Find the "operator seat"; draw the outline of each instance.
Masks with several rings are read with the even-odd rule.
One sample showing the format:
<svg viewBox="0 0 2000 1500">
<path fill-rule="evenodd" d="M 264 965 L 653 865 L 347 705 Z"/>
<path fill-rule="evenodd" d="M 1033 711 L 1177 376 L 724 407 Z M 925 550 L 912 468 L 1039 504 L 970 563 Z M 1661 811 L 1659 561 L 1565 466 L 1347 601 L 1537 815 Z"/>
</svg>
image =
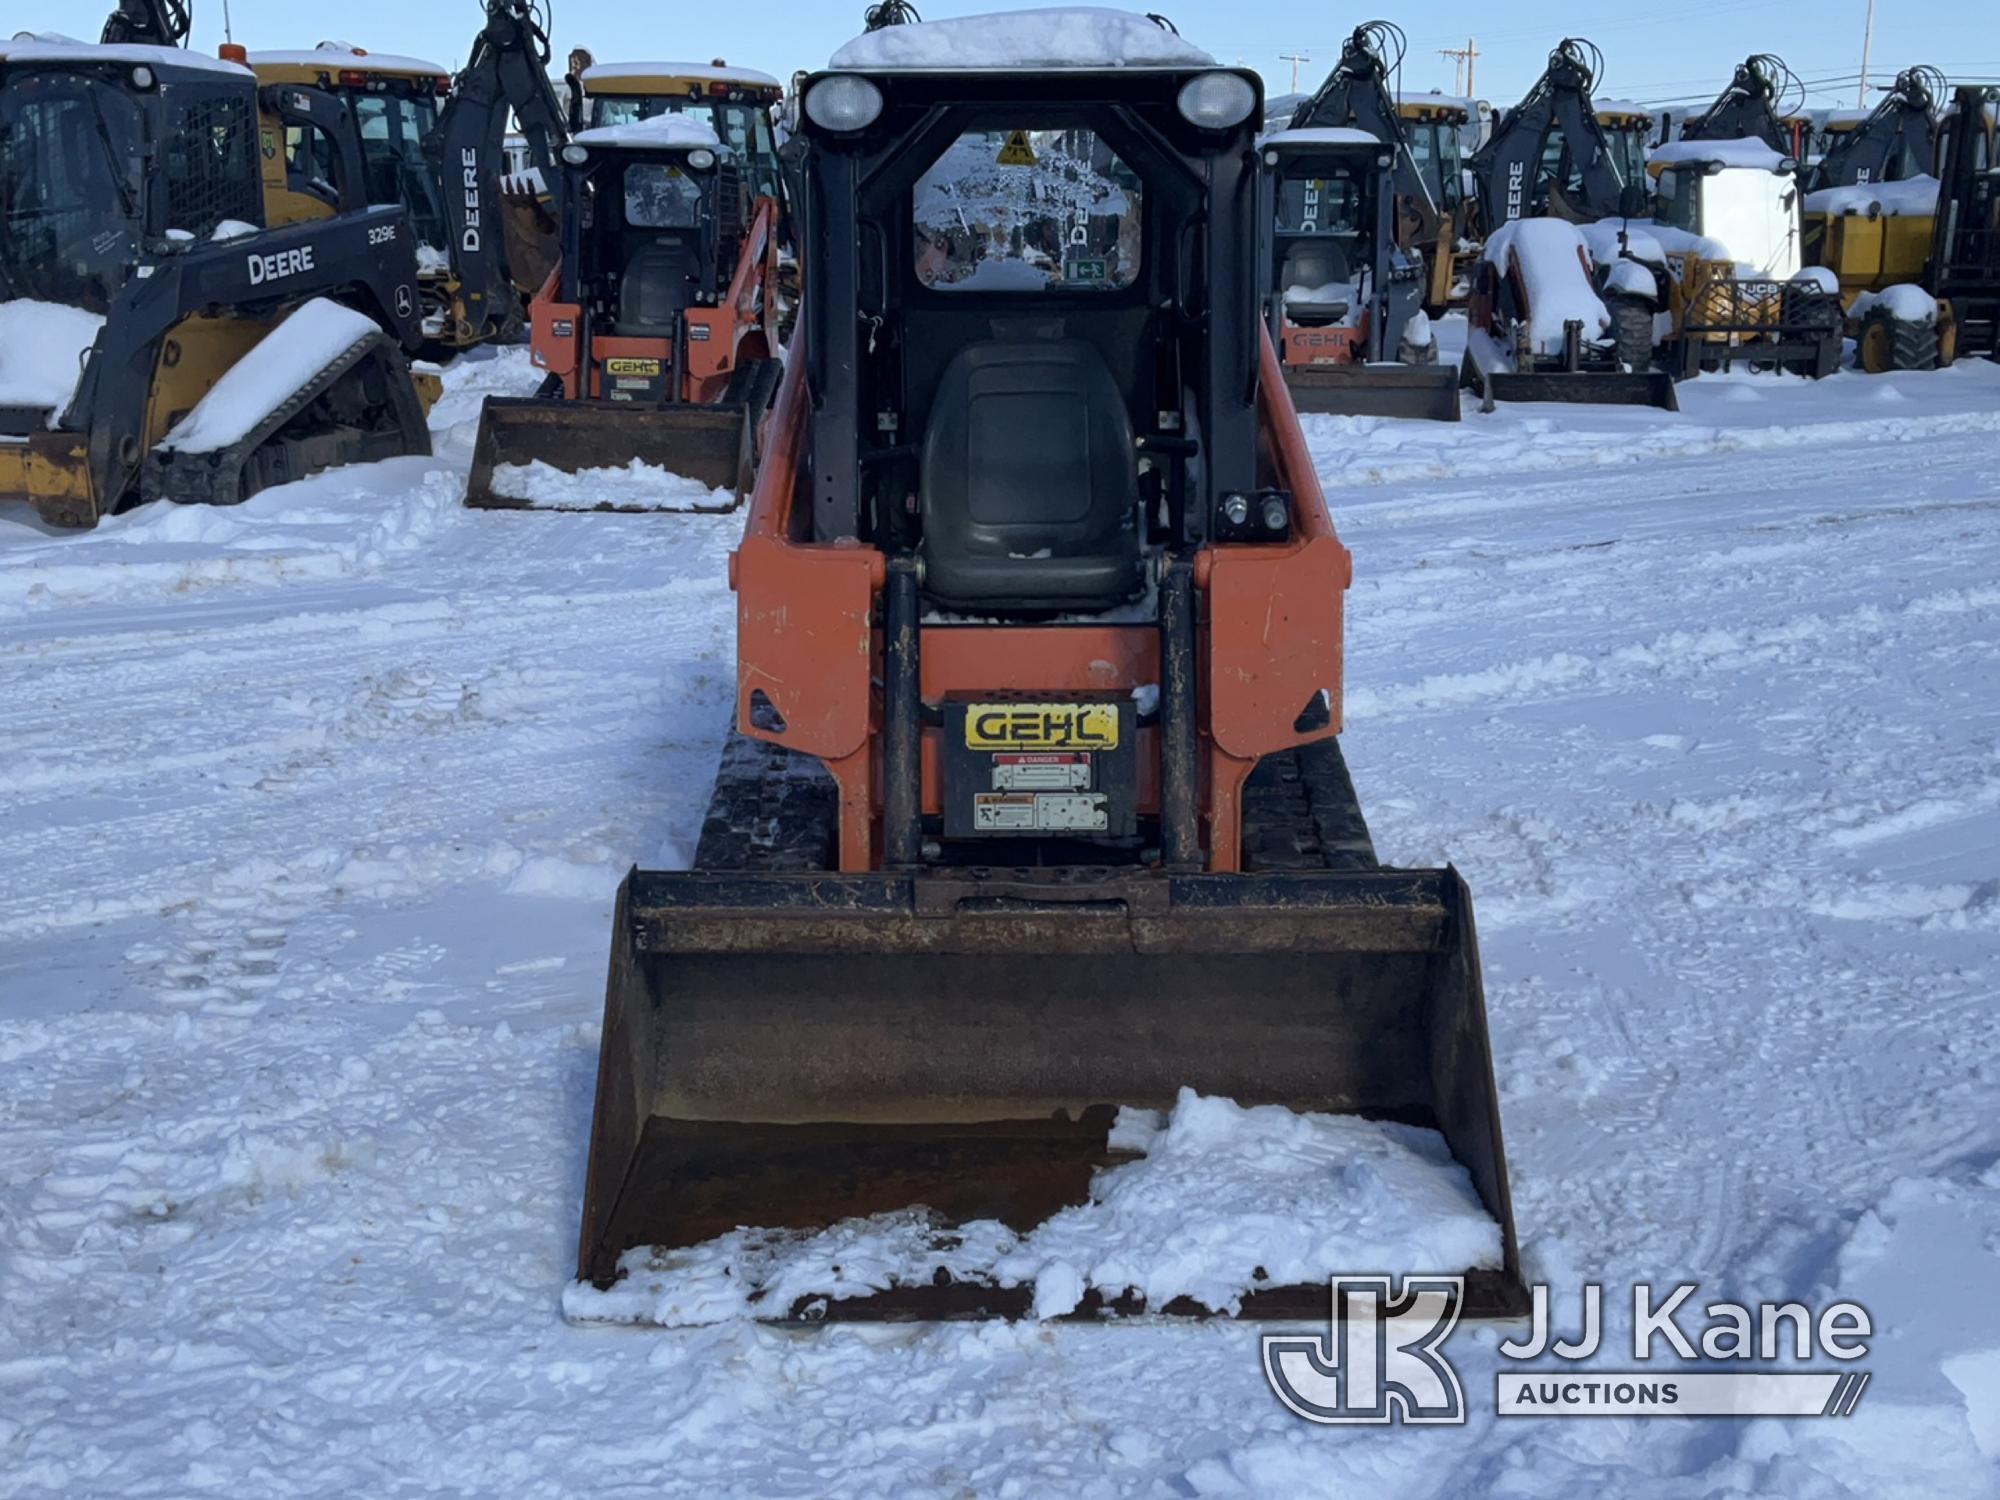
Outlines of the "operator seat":
<svg viewBox="0 0 2000 1500">
<path fill-rule="evenodd" d="M 922 556 L 926 591 L 940 605 L 981 611 L 1099 611 L 1130 601 L 1144 589 L 1135 431 L 1125 399 L 1102 356 L 1088 342 L 1066 340 L 983 341 L 963 347 L 943 372 L 927 422 L 921 457 Z"/>
<path fill-rule="evenodd" d="M 1281 269 L 1280 287 L 1285 296 L 1287 320 L 1303 328 L 1339 324 L 1345 320 L 1351 307 L 1349 300 L 1328 294 L 1320 296 L 1295 296 L 1294 292 L 1315 292 L 1330 285 L 1350 284 L 1353 270 L 1345 248 L 1336 240 L 1317 238 L 1297 242 L 1287 250 Z"/>
<path fill-rule="evenodd" d="M 672 338 L 680 312 L 687 306 L 700 279 L 699 254 L 685 236 L 673 235 L 644 240 L 630 251 L 620 276 L 618 311 L 612 330 L 618 336 Z"/>
</svg>

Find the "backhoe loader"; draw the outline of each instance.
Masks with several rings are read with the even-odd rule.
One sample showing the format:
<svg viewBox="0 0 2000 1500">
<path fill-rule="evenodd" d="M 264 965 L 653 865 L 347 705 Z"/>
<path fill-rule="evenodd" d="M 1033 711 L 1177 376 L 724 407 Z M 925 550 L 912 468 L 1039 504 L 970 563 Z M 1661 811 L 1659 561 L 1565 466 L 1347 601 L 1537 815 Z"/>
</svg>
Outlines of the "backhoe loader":
<svg viewBox="0 0 2000 1500">
<path fill-rule="evenodd" d="M 754 189 L 746 165 L 698 115 L 671 113 L 580 132 L 562 152 L 563 256 L 531 307 L 533 360 L 548 373 L 537 398 L 488 397 L 483 405 L 465 503 L 482 508 L 715 509 L 714 490 L 739 504 L 752 476 L 759 427 L 779 374 L 778 205 Z M 626 468 L 635 462 L 699 482 L 707 492 L 668 497 L 586 496 L 551 476 Z"/>
<path fill-rule="evenodd" d="M 1390 868 L 1376 861 L 1340 752 L 1343 594 L 1351 575 L 1257 304 L 1256 146 L 1261 85 L 1133 16 L 1102 57 L 1002 56 L 988 31 L 971 66 L 893 66 L 894 48 L 925 55 L 917 24 L 852 41 L 802 87 L 806 300 L 730 576 L 739 603 L 734 721 L 692 871 L 633 871 L 617 903 L 580 1244 L 579 1279 L 595 1287 L 744 1226 L 781 1238 L 876 1214 L 921 1212 L 942 1240 L 994 1221 L 1024 1231 L 1089 1193 L 1094 1169 L 1114 1161 L 1112 1106 L 1171 1106 L 1179 1089 L 1435 1129 L 1501 1232 L 1492 1265 L 1405 1267 L 1463 1276 L 1466 1317 L 1525 1311 L 1469 894 L 1455 870 Z M 1012 1317 L 1031 1310 L 1025 1286 L 941 1270 L 920 1280 L 832 1298 L 749 1294 L 755 1315 L 773 1320 Z M 1248 1290 L 1246 1316 L 1326 1317 L 1325 1281 Z M 1091 1289 L 1069 1315 L 1196 1311 Z"/>
<path fill-rule="evenodd" d="M 1824 259 L 1839 275 L 1859 367 L 1869 373 L 1947 368 L 1964 353 L 1994 353 L 2000 345 L 2000 173 L 2000 88 L 1961 85 L 1938 123 L 1934 157 L 1938 176 L 1918 175 L 1882 183 L 1823 188 L 1811 198 L 1823 223 L 1819 242 Z"/>
<path fill-rule="evenodd" d="M 25 38 L 0 43 L 0 403 L 0 500 L 27 501 L 52 525 L 82 527 L 141 499 L 235 502 L 263 488 L 338 464 L 430 451 L 423 406 L 406 354 L 417 346 L 416 260 L 403 209 L 369 207 L 356 154 L 344 153 L 332 163 L 334 212 L 315 222 L 268 229 L 259 168 L 259 90 L 248 68 L 182 49 L 189 14 L 171 0 L 126 0 L 96 46 Z M 282 119 L 330 118 L 343 107 L 311 88 L 285 87 L 260 102 Z"/>
<path fill-rule="evenodd" d="M 306 51 L 256 51 L 247 59 L 263 85 L 309 85 L 346 105 L 346 117 L 320 126 L 283 123 L 265 112 L 266 173 L 273 178 L 274 223 L 310 220 L 331 212 L 330 164 L 336 130 L 353 136 L 364 163 L 371 201 L 403 204 L 418 239 L 426 352 L 442 359 L 483 342 L 516 340 L 553 252 L 554 222 L 532 193 L 509 193 L 505 143 L 510 114 L 518 122 L 531 167 L 548 181 L 568 132 L 565 114 L 545 71 L 550 55 L 545 13 L 531 0 L 485 0 L 485 19 L 465 66 L 455 77 L 434 63 L 326 42 Z"/>
</svg>

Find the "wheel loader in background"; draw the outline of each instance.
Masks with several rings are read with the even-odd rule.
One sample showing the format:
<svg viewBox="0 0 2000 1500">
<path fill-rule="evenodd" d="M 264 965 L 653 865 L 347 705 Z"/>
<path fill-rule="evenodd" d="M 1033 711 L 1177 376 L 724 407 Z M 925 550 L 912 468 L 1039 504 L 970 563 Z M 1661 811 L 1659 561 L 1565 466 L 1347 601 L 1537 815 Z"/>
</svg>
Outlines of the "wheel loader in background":
<svg viewBox="0 0 2000 1500">
<path fill-rule="evenodd" d="M 634 123 L 585 129 L 562 151 L 563 257 L 531 307 L 533 362 L 548 372 L 540 396 L 485 399 L 464 499 L 478 508 L 714 509 L 717 489 L 739 504 L 751 481 L 760 424 L 779 374 L 778 203 L 757 191 L 749 169 L 698 114 L 668 113 Z M 538 464 L 567 477 L 636 463 L 699 482 L 703 492 L 657 499 L 607 493 L 592 500 L 535 468 Z"/>
<path fill-rule="evenodd" d="M 96 46 L 29 39 L 0 42 L 0 399 L 0 500 L 26 501 L 51 525 L 84 527 L 140 499 L 237 502 L 260 489 L 340 464 L 430 451 L 424 404 L 406 356 L 418 343 L 415 248 L 401 207 L 369 208 L 355 152 L 334 160 L 334 213 L 317 221 L 269 229 L 258 163 L 258 87 L 248 68 L 184 50 L 189 14 L 173 0 L 126 0 Z M 343 106 L 309 88 L 284 88 L 262 105 L 288 121 L 331 117 Z"/>
<path fill-rule="evenodd" d="M 742 1227 L 803 1232 L 872 1213 L 924 1211 L 937 1235 L 976 1219 L 1027 1229 L 1087 1193 L 1094 1168 L 1113 1160 L 1110 1105 L 1168 1106 L 1183 1086 L 1252 1103 L 1385 1118 L 1437 1128 L 1501 1230 L 1505 1254 L 1467 1277 L 1466 1316 L 1525 1311 L 1469 896 L 1456 872 L 1379 866 L 1340 756 L 1343 592 L 1351 576 L 1256 302 L 1258 80 L 1131 16 L 1112 62 L 1006 65 L 982 36 L 982 64 L 941 71 L 889 65 L 885 30 L 849 44 L 803 86 L 807 296 L 730 579 L 739 599 L 735 720 L 692 871 L 633 871 L 617 903 L 580 1246 L 579 1278 L 604 1287 L 647 1259 Z M 1006 1317 L 1027 1311 L 1030 1289 L 943 1274 L 866 1297 L 756 1301 L 769 1319 Z M 1325 1282 L 1250 1291 L 1247 1316 L 1326 1317 Z M 1091 1291 L 1076 1316 L 1141 1310 Z"/>
<path fill-rule="evenodd" d="M 1302 412 L 1459 421 L 1457 372 L 1439 365 L 1436 341 L 1422 308 L 1424 268 L 1421 258 L 1395 244 L 1394 159 L 1391 148 L 1363 130 L 1329 127 L 1275 132 L 1261 139 L 1258 223 L 1263 230 L 1258 260 L 1265 277 L 1265 314 L 1295 407 Z"/>
<path fill-rule="evenodd" d="M 332 212 L 331 166 L 336 131 L 352 134 L 363 159 L 371 201 L 403 204 L 419 242 L 423 323 L 428 352 L 442 359 L 485 342 L 519 339 L 527 306 L 554 255 L 554 222 L 531 195 L 507 194 L 506 134 L 510 114 L 518 121 L 530 162 L 546 181 L 554 177 L 555 155 L 569 136 L 564 111 L 549 81 L 546 13 L 531 0 L 485 0 L 485 20 L 457 77 L 435 64 L 326 42 L 309 51 L 251 53 L 248 60 L 271 99 L 280 85 L 306 85 L 341 102 L 347 115 L 310 125 L 263 118 L 266 175 L 273 176 L 274 223 L 310 220 Z"/>
</svg>

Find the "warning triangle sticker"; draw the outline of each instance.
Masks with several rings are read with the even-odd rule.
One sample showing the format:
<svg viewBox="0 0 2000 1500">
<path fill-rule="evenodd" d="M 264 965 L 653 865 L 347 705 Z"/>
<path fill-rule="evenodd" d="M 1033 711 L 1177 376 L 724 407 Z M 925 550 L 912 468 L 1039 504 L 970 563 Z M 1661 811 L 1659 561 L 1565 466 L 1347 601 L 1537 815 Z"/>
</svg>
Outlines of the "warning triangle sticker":
<svg viewBox="0 0 2000 1500">
<path fill-rule="evenodd" d="M 1034 166 L 1037 162 L 1026 131 L 1018 129 L 1011 132 L 996 158 L 997 164 L 1012 166 Z"/>
</svg>

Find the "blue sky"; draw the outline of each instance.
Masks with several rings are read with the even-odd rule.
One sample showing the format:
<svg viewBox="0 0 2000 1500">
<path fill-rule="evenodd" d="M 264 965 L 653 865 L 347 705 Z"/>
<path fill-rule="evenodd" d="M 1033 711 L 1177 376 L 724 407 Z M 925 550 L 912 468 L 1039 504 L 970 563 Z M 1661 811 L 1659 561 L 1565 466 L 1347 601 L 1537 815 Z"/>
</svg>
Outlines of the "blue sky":
<svg viewBox="0 0 2000 1500">
<path fill-rule="evenodd" d="M 1404 88 L 1452 90 L 1455 65 L 1437 51 L 1478 40 L 1477 93 L 1501 105 L 1513 102 L 1539 72 L 1550 46 L 1572 31 L 1598 42 L 1607 59 L 1603 93 L 1650 102 L 1712 96 L 1737 61 L 1752 51 L 1776 52 L 1815 87 L 1812 106 L 1853 105 L 1867 0 L 1827 0 L 1819 5 L 1753 5 L 1734 0 L 1680 0 L 1619 8 L 1576 0 L 1524 0 L 1500 9 L 1487 0 L 1433 0 L 1426 6 L 1355 10 L 1289 0 L 1142 0 L 1135 9 L 1164 9 L 1187 35 L 1223 59 L 1260 69 L 1273 93 L 1289 89 L 1292 67 L 1281 55 L 1305 52 L 1300 85 L 1310 89 L 1336 59 L 1343 34 L 1360 20 L 1384 13 L 1410 33 Z M 710 0 L 705 4 L 633 4 L 628 0 L 555 0 L 556 44 L 589 46 L 600 60 L 717 57 L 777 74 L 820 65 L 839 43 L 858 30 L 863 0 Z M 236 39 L 252 47 L 303 47 L 331 37 L 375 50 L 412 53 L 449 66 L 462 61 L 480 11 L 478 0 L 345 0 L 336 5 L 303 6 L 296 0 L 229 0 Z M 1878 0 L 1871 76 L 1885 78 L 1910 62 L 1930 63 L 1967 78 L 2000 79 L 2000 36 L 1985 0 Z M 24 25 L 94 39 L 110 0 L 5 0 L 7 31 Z M 209 51 L 222 39 L 224 0 L 197 0 L 196 44 Z M 1004 9 L 992 0 L 916 0 L 929 19 Z"/>
</svg>

